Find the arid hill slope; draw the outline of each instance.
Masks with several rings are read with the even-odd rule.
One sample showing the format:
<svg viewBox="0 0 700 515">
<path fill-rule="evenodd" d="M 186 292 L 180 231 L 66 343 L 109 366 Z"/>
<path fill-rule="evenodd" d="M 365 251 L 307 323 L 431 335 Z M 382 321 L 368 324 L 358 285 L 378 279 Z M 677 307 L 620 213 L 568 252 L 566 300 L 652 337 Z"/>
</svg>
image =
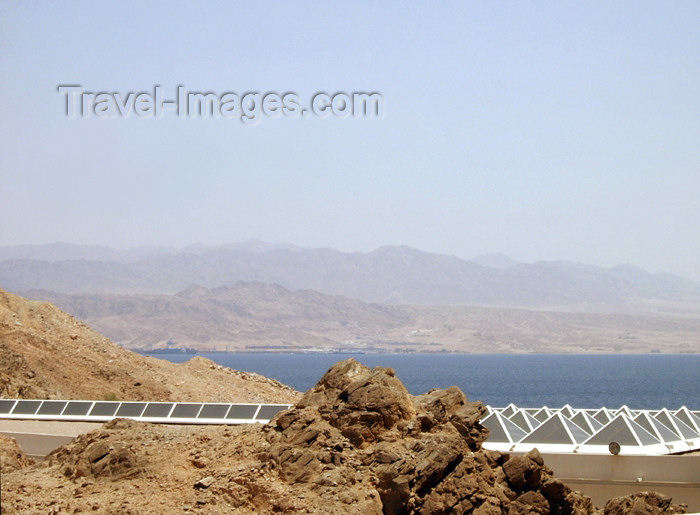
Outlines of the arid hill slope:
<svg viewBox="0 0 700 515">
<path fill-rule="evenodd" d="M 139 355 L 118 346 L 80 321 L 48 303 L 32 301 L 0 290 L 0 397 L 19 398 L 103 399 L 108 397 L 123 400 L 151 400 L 225 402 L 291 402 L 299 398 L 299 393 L 276 381 L 254 374 L 227 369 L 203 358 L 195 358 L 181 365 Z"/>
<path fill-rule="evenodd" d="M 597 312 L 565 312 L 469 306 L 421 306 L 372 304 L 308 290 L 292 291 L 278 285 L 256 282 L 240 283 L 216 288 L 191 287 L 175 295 L 59 294 L 42 291 L 25 292 L 26 297 L 50 302 L 77 317 L 125 348 L 163 349 L 169 344 L 201 350 L 240 351 L 294 351 L 322 348 L 341 351 L 358 350 L 374 352 L 428 352 L 441 351 L 483 353 L 649 353 L 700 353 L 700 303 L 638 303 L 627 313 Z"/>
</svg>

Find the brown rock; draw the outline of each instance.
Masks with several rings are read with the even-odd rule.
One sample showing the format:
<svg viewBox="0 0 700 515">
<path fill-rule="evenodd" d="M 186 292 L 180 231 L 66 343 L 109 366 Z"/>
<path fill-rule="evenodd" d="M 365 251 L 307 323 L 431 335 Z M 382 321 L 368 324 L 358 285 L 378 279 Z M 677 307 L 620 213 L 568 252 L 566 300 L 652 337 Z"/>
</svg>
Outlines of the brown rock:
<svg viewBox="0 0 700 515">
<path fill-rule="evenodd" d="M 503 469 L 508 480 L 515 490 L 535 489 L 539 487 L 541 482 L 543 471 L 543 460 L 537 449 L 534 449 L 523 456 L 514 457 L 510 459 L 504 464 Z"/>
<path fill-rule="evenodd" d="M 34 463 L 32 459 L 27 457 L 23 450 L 19 446 L 14 438 L 1 434 L 0 435 L 0 473 L 8 473 L 28 466 Z"/>
<path fill-rule="evenodd" d="M 356 446 L 361 446 L 379 439 L 382 434 L 391 429 L 400 421 L 409 419 L 415 415 L 415 409 L 408 393 L 403 384 L 396 378 L 393 369 L 378 367 L 372 370 L 351 359 L 333 365 L 315 387 L 308 391 L 297 405 L 298 407 L 313 406 L 324 419 L 337 428 Z"/>
<path fill-rule="evenodd" d="M 82 477 L 110 477 L 119 478 L 132 477 L 137 475 L 141 472 L 140 459 L 135 452 L 121 441 L 118 435 L 121 430 L 133 430 L 139 423 L 125 419 L 116 419 L 103 426 L 104 431 L 95 431 L 79 436 L 67 445 L 57 449 L 47 456 L 46 463 L 60 466 L 65 476 L 74 479 Z"/>
<path fill-rule="evenodd" d="M 91 399 L 116 398 L 124 400 L 215 402 L 294 402 L 300 397 L 300 393 L 276 381 L 254 374 L 246 374 L 219 366 L 201 357 L 194 358 L 187 363 L 177 364 L 136 354 L 113 343 L 75 318 L 46 302 L 30 301 L 0 289 L 0 396 L 11 398 L 46 399 Z"/>
<path fill-rule="evenodd" d="M 540 493 L 535 491 L 528 491 L 521 495 L 510 505 L 507 513 L 514 515 L 528 515 L 532 514 L 545 515 L 550 513 L 550 507 L 548 502 L 544 496 Z"/>
<path fill-rule="evenodd" d="M 630 495 L 611 499 L 605 504 L 604 511 L 604 515 L 655 515 L 669 513 L 685 513 L 687 506 L 680 504 L 672 504 L 672 499 L 665 495 L 652 492 L 641 492 Z"/>
<path fill-rule="evenodd" d="M 551 477 L 544 480 L 540 489 L 541 493 L 546 497 L 550 505 L 550 513 L 557 514 L 569 514 L 574 513 L 587 515 L 593 513 L 595 509 L 590 499 L 577 492 L 572 490 L 560 481 Z"/>
<path fill-rule="evenodd" d="M 215 478 L 211 476 L 207 476 L 207 477 L 200 479 L 199 480 L 195 482 L 194 487 L 197 488 L 202 489 L 206 489 L 210 487 L 215 481 Z"/>
<path fill-rule="evenodd" d="M 205 468 L 208 464 L 208 460 L 196 457 L 191 460 L 192 465 L 197 468 Z"/>
</svg>

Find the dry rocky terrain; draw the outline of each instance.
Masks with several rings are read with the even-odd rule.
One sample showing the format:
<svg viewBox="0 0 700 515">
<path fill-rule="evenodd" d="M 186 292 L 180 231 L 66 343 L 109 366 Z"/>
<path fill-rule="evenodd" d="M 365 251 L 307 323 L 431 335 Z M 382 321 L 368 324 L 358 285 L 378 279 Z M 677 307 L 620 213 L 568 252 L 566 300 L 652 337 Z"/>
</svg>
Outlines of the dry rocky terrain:
<svg viewBox="0 0 700 515">
<path fill-rule="evenodd" d="M 250 241 L 245 243 L 212 247 L 114 249 L 57 243 L 52 245 L 0 247 L 0 285 L 26 297 L 48 301 L 88 323 L 116 343 L 131 349 L 178 347 L 223 351 L 296 351 L 322 348 L 376 352 L 439 351 L 474 353 L 514 352 L 565 353 L 700 353 L 700 284 L 668 274 L 653 274 L 625 264 L 606 268 L 561 261 L 521 264 L 501 255 L 481 256 L 470 261 L 404 247 L 385 246 L 368 253 L 353 253 Z"/>
<path fill-rule="evenodd" d="M 464 306 L 422 306 L 370 304 L 356 300 L 306 290 L 292 291 L 277 285 L 258 283 L 239 283 L 212 289 L 193 287 L 174 295 L 56 294 L 40 291 L 29 292 L 32 298 L 50 301 L 94 327 L 125 348 L 165 348 L 169 341 L 175 347 L 190 347 L 198 350 L 239 351 L 297 351 L 312 348 L 390 352 L 416 351 L 429 352 L 439 351 L 485 353 L 503 352 L 578 353 L 700 353 L 700 304 L 696 302 L 639 302 L 629 307 L 628 312 L 608 312 L 599 306 L 600 312 L 542 310 Z"/>
<path fill-rule="evenodd" d="M 603 510 L 594 507 L 589 499 L 555 479 L 536 450 L 518 458 L 480 448 L 488 433 L 478 422 L 486 409 L 480 403 L 470 402 L 459 389 L 434 390 L 420 396 L 411 396 L 390 368 L 369 369 L 351 359 L 334 365 L 313 389 L 309 390 L 292 409 L 279 414 L 269 425 L 238 427 L 182 427 L 146 424 L 119 418 L 51 453 L 44 462 L 2 474 L 2 513 L 66 513 L 95 512 L 115 514 L 210 513 L 306 513 L 387 514 L 412 513 L 435 514 L 457 513 L 502 514 L 683 513 L 683 507 L 663 496 L 647 493 L 610 500 Z"/>
<path fill-rule="evenodd" d="M 32 302 L 4 293 L 0 294 L 1 396 L 33 398 L 97 398 L 107 390 L 125 399 L 217 401 L 278 400 L 285 394 L 295 407 L 277 415 L 268 425 L 234 426 L 182 426 L 150 424 L 118 418 L 54 451 L 42 463 L 32 464 L 11 438 L 0 438 L 2 514 L 48 514 L 89 512 L 115 514 L 222 513 L 296 513 L 397 514 L 401 513 L 560 514 L 684 513 L 682 506 L 661 495 L 646 493 L 610 500 L 603 509 L 594 507 L 589 499 L 555 479 L 537 451 L 515 457 L 481 448 L 489 432 L 477 422 L 486 411 L 482 404 L 469 401 L 459 389 L 433 390 L 421 396 L 410 396 L 391 368 L 370 369 L 350 359 L 336 364 L 303 396 L 272 380 L 224 369 L 202 359 L 181 367 L 138 356 L 115 346 L 80 322 L 48 304 Z"/>
<path fill-rule="evenodd" d="M 0 397 L 8 398 L 67 399 L 97 399 L 220 402 L 291 402 L 299 398 L 300 393 L 274 380 L 265 378 L 257 374 L 237 371 L 222 367 L 209 360 L 197 357 L 184 364 L 175 364 L 162 360 L 141 356 L 118 346 L 80 321 L 46 302 L 30 301 L 0 290 Z"/>
</svg>

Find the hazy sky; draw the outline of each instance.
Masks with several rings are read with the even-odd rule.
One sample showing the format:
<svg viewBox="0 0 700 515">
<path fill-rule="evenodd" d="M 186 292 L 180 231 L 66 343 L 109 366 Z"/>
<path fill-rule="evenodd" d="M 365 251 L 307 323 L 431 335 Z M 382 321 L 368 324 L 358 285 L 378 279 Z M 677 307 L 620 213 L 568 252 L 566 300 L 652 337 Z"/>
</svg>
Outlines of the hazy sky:
<svg viewBox="0 0 700 515">
<path fill-rule="evenodd" d="M 700 1 L 605 1 L 385 3 L 195 2 L 1 2 L 0 7 L 0 245 L 63 241 L 124 247 L 153 244 L 227 243 L 253 239 L 365 252 L 387 243 L 468 257 L 500 251 L 520 261 L 565 259 L 608 266 L 621 262 L 700 278 Z M 156 84 L 172 99 L 179 84 L 192 92 L 296 93 L 305 107 L 316 92 L 380 92 L 384 99 L 383 118 L 264 117 L 253 126 L 234 118 L 163 117 L 67 117 L 58 84 L 80 84 L 86 91 L 120 93 L 151 91 Z"/>
</svg>

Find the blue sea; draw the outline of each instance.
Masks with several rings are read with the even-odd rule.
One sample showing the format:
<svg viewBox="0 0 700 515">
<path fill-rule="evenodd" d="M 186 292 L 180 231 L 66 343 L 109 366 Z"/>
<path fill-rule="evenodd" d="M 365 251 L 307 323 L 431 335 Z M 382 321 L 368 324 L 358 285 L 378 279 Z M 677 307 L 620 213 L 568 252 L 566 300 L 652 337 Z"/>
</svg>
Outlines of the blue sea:
<svg viewBox="0 0 700 515">
<path fill-rule="evenodd" d="M 675 409 L 685 406 L 693 410 L 700 410 L 700 354 L 667 355 L 657 354 L 633 355 L 569 355 L 533 354 L 521 355 L 435 354 L 357 354 L 239 353 L 201 353 L 200 355 L 227 367 L 256 373 L 276 379 L 302 392 L 311 388 L 333 363 L 352 357 L 370 367 L 379 366 L 392 367 L 411 394 L 422 394 L 433 388 L 443 388 L 455 385 L 462 389 L 470 400 L 478 400 L 495 407 L 504 407 L 511 403 L 521 407 L 559 407 L 568 404 L 575 408 L 616 408 L 625 405 L 632 409 Z M 183 362 L 194 356 L 182 353 L 166 353 L 153 356 L 175 362 Z"/>
</svg>

